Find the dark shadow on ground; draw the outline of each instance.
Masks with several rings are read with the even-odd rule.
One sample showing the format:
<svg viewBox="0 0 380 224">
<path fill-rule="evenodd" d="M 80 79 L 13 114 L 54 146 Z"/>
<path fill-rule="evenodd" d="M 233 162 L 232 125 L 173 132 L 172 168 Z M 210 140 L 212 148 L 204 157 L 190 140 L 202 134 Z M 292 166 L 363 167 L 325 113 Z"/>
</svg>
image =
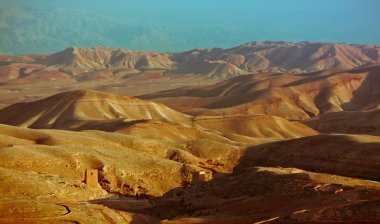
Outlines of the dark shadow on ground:
<svg viewBox="0 0 380 224">
<path fill-rule="evenodd" d="M 143 214 L 148 214 L 158 218 L 165 223 L 253 223 L 271 219 L 268 223 L 380 223 L 378 212 L 380 205 L 380 188 L 361 186 L 346 186 L 335 182 L 336 175 L 373 180 L 380 180 L 380 143 L 367 143 L 350 136 L 336 135 L 327 136 L 321 135 L 285 141 L 264 144 L 247 149 L 233 173 L 220 175 L 208 182 L 194 182 L 186 186 L 175 188 L 166 193 L 161 197 L 140 200 L 132 199 L 127 199 L 116 201 L 102 201 L 101 204 L 116 210 L 130 211 L 134 204 L 142 209 L 133 211 Z M 312 173 L 317 175 L 320 179 L 310 178 Z"/>
</svg>

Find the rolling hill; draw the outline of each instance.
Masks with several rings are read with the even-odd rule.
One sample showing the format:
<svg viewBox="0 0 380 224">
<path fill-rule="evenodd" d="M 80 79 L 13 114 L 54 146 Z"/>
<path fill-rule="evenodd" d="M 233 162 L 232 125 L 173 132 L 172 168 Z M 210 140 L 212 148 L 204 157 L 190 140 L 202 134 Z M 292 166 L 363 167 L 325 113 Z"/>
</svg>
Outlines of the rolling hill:
<svg viewBox="0 0 380 224">
<path fill-rule="evenodd" d="M 39 101 L 28 103 L 19 103 L 3 109 L 0 116 L 1 118 L 0 122 L 22 127 L 43 128 L 74 128 L 83 124 L 87 121 L 108 120 L 149 120 L 151 119 L 170 122 L 174 122 L 186 124 L 190 124 L 190 120 L 188 116 L 175 111 L 161 104 L 130 97 L 124 97 L 102 92 L 86 90 L 65 92 Z"/>
<path fill-rule="evenodd" d="M 244 82 L 244 78 L 237 78 L 228 83 L 227 79 L 245 75 L 264 78 L 268 73 L 274 78 L 276 73 L 276 79 L 271 86 L 275 87 L 290 80 L 294 81 L 309 78 L 306 82 L 311 81 L 313 75 L 322 78 L 324 73 L 344 72 L 356 68 L 368 67 L 379 62 L 379 47 L 370 45 L 342 44 L 302 42 L 298 43 L 284 42 L 251 42 L 246 44 L 232 48 L 195 49 L 190 51 L 174 53 L 163 53 L 103 47 L 84 48 L 76 47 L 70 47 L 56 53 L 46 54 L 14 55 L 0 55 L 0 83 L 2 87 L 2 96 L 0 103 L 8 105 L 18 102 L 32 101 L 62 92 L 79 89 L 90 89 L 111 92 L 123 95 L 137 96 L 186 87 L 200 88 L 196 91 L 204 92 L 201 88 L 224 81 L 226 85 L 240 86 L 239 82 Z M 209 105 L 209 99 L 192 99 L 187 100 L 196 107 L 205 105 L 211 108 L 219 105 Z M 235 103 L 224 101 L 227 107 L 242 103 L 242 97 Z M 298 111 L 297 117 L 307 117 L 306 112 Z M 316 113 L 316 108 L 307 108 L 307 113 Z M 204 93 L 205 97 L 215 97 L 216 93 Z M 259 89 L 267 85 L 264 81 Z M 141 88 L 140 84 L 144 84 L 145 88 Z M 181 90 L 176 94 L 184 94 Z M 304 77 L 300 74 L 309 74 Z M 248 97 L 249 101 L 253 96 Z M 251 91 L 255 91 L 254 87 Z"/>
<path fill-rule="evenodd" d="M 348 70 L 327 70 L 318 72 L 297 74 L 281 73 L 262 73 L 235 77 L 219 83 L 202 87 L 192 87 L 175 89 L 147 95 L 141 96 L 143 98 L 158 101 L 189 114 L 198 115 L 241 115 L 264 114 L 277 116 L 293 120 L 303 120 L 329 112 L 352 111 L 373 108 L 379 104 L 378 96 L 380 91 L 378 87 L 380 67 L 378 63 Z"/>
<path fill-rule="evenodd" d="M 60 52 L 41 55 L 0 55 L 0 208 L 0 222 L 17 223 L 41 223 L 92 222 L 96 219 L 100 223 L 250 223 L 356 222 L 376 223 L 380 197 L 379 173 L 380 145 L 378 122 L 380 69 L 379 46 L 317 43 L 252 42 L 230 49 L 199 49 L 176 53 L 161 53 L 102 47 L 88 48 L 70 47 Z M 98 170 L 98 187 L 85 183 L 84 174 L 89 169 Z"/>
</svg>

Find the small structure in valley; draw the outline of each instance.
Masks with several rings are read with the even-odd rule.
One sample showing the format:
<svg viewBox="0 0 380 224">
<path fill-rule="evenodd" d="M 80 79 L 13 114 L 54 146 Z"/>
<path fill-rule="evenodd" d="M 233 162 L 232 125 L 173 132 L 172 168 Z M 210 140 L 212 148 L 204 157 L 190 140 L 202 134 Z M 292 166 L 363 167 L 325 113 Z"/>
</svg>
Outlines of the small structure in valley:
<svg viewBox="0 0 380 224">
<path fill-rule="evenodd" d="M 196 172 L 192 174 L 192 178 L 193 182 L 204 182 L 209 180 L 212 179 L 211 175 L 210 173 L 206 173 L 206 171 L 199 171 L 201 172 Z"/>
<path fill-rule="evenodd" d="M 99 186 L 98 179 L 99 178 L 98 171 L 97 169 L 86 169 L 85 174 L 85 182 L 87 185 L 88 186 L 93 187 L 97 187 Z"/>
</svg>

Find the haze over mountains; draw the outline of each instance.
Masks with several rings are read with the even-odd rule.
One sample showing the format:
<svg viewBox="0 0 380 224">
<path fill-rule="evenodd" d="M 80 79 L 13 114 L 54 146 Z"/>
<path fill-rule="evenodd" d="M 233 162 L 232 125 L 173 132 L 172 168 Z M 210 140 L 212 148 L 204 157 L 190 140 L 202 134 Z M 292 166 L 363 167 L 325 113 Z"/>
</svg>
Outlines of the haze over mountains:
<svg viewBox="0 0 380 224">
<path fill-rule="evenodd" d="M 356 223 L 379 223 L 378 213 L 380 196 L 380 136 L 379 112 L 380 104 L 380 46 L 301 42 L 251 42 L 234 48 L 197 49 L 176 53 L 161 53 L 102 47 L 90 48 L 70 47 L 54 54 L 0 55 L 0 180 L 0 222 L 49 223 L 53 222 L 110 223 L 302 223 L 315 222 Z M 98 186 L 93 187 L 85 183 L 84 174 L 87 169 L 96 169 L 99 175 Z"/>
<path fill-rule="evenodd" d="M 362 4 L 353 1 L 337 0 L 333 2 L 326 0 L 321 0 L 316 4 L 310 0 L 294 0 L 286 5 L 278 4 L 277 0 L 262 1 L 258 0 L 247 1 L 239 0 L 233 2 L 225 1 L 221 4 L 219 0 L 179 2 L 169 1 L 158 3 L 152 0 L 141 2 L 129 0 L 114 0 L 111 4 L 102 0 L 61 1 L 55 0 L 36 0 L 32 1 L 18 0 L 1 0 L 0 5 L 0 52 L 7 54 L 47 53 L 56 52 L 73 45 L 82 47 L 105 46 L 141 50 L 165 52 L 180 52 L 195 48 L 205 48 L 218 47 L 229 48 L 252 40 L 263 41 L 268 40 L 330 42 L 338 42 L 372 44 L 380 44 L 380 30 L 372 23 L 380 19 L 376 9 L 380 6 L 376 1 L 368 0 Z"/>
</svg>

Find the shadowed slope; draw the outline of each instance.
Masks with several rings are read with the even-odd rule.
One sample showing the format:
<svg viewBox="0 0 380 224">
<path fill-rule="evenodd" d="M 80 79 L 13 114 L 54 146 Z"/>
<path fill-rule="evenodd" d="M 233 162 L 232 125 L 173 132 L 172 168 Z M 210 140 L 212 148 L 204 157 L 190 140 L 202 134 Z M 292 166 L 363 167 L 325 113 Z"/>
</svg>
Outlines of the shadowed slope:
<svg viewBox="0 0 380 224">
<path fill-rule="evenodd" d="M 375 136 L 355 135 L 320 135 L 292 140 L 265 144 L 257 146 L 247 149 L 240 163 L 240 168 L 251 166 L 268 166 L 293 167 L 321 173 L 326 173 L 372 180 L 380 180 L 380 175 L 378 171 L 380 168 L 380 138 Z"/>
<path fill-rule="evenodd" d="M 319 131 L 327 133 L 340 133 L 359 134 L 363 134 L 380 135 L 380 113 L 379 109 L 371 109 L 373 110 L 351 111 L 334 112 L 323 114 L 315 118 L 309 120 L 303 121 L 303 123 Z"/>
<path fill-rule="evenodd" d="M 209 182 L 182 189 L 175 189 L 158 200 L 154 212 L 167 219 L 161 223 L 174 224 L 196 223 L 209 224 L 228 224 L 233 223 L 240 224 L 263 223 L 351 223 L 377 223 L 380 218 L 376 215 L 380 196 L 380 184 L 369 181 L 333 175 L 315 173 L 293 168 L 249 167 L 239 172 L 219 177 Z M 182 192 L 182 197 L 176 197 L 174 192 Z"/>
<path fill-rule="evenodd" d="M 380 221 L 377 212 L 380 196 L 380 183 L 375 181 L 380 178 L 378 174 L 380 156 L 380 137 L 353 135 L 325 135 L 308 137 L 280 142 L 265 144 L 248 149 L 241 158 L 239 166 L 230 174 L 217 177 L 211 181 L 188 187 L 174 189 L 157 200 L 158 206 L 151 209 L 157 214 L 166 219 L 164 223 L 202 223 L 206 224 L 217 223 L 221 224 L 232 223 L 319 223 L 323 222 L 346 223 L 376 223 Z M 370 179 L 365 180 L 359 178 Z"/>
</svg>

